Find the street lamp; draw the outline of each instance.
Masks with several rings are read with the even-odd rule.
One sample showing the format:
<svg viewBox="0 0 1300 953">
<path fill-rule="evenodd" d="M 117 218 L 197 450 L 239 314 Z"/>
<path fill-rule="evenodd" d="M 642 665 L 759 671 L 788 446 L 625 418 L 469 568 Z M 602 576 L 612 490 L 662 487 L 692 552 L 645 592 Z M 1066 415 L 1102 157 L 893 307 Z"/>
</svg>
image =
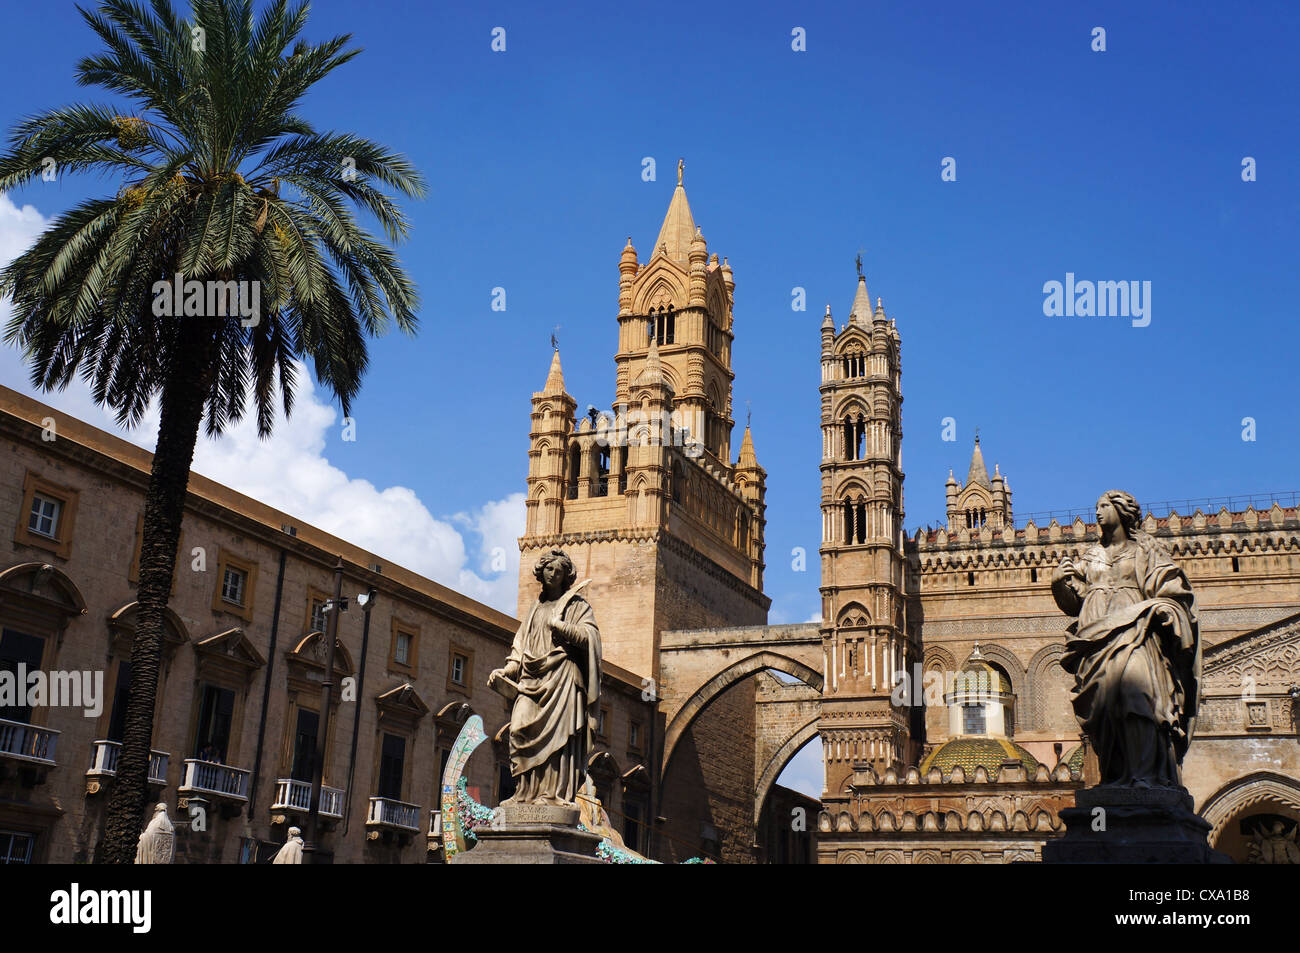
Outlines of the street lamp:
<svg viewBox="0 0 1300 953">
<path fill-rule="evenodd" d="M 333 595 L 326 605 L 327 619 L 325 670 L 321 688 L 321 712 L 319 730 L 316 738 L 307 832 L 303 849 L 303 863 L 328 863 L 319 852 L 318 838 L 319 814 L 326 740 L 329 735 L 329 724 L 333 694 L 335 651 L 340 613 L 348 608 L 347 599 L 342 596 L 342 587 L 344 564 L 340 555 L 335 566 Z"/>
</svg>

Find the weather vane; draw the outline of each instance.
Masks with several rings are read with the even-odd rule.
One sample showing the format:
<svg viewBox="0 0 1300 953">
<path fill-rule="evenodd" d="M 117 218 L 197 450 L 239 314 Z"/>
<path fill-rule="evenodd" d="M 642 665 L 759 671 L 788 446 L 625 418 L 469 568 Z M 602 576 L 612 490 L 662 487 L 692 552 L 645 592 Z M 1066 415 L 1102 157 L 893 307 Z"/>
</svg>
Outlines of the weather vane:
<svg viewBox="0 0 1300 953">
<path fill-rule="evenodd" d="M 561 329 L 561 325 L 557 324 L 553 329 L 550 339 L 552 348 L 558 352 L 558 341 L 557 332 Z"/>
</svg>

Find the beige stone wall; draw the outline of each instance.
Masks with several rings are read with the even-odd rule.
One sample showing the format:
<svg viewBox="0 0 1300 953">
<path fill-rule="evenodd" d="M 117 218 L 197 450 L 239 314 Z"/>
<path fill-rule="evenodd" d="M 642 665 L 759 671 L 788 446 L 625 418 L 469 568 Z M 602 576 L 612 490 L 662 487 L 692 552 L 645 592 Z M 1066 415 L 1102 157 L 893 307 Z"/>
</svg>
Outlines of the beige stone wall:
<svg viewBox="0 0 1300 953">
<path fill-rule="evenodd" d="M 288 811 L 271 811 L 277 779 L 288 775 L 293 741 L 295 696 L 289 654 L 307 633 L 309 592 L 330 592 L 336 553 L 345 557 L 344 594 L 353 598 L 352 608 L 340 617 L 339 641 L 360 678 L 363 617 L 354 597 L 372 584 L 380 594 L 371 616 L 364 682 L 353 701 L 338 701 L 330 729 L 325 779 L 331 786 L 346 787 L 355 715 L 360 714 L 349 811 L 323 842 L 339 862 L 425 862 L 429 809 L 436 807 L 441 755 L 454 738 L 458 722 L 439 732 L 438 713 L 465 704 L 482 717 L 490 737 L 509 720 L 505 701 L 485 687 L 486 674 L 504 661 L 517 621 L 196 475 L 192 481 L 172 607 L 184 626 L 184 641 L 171 651 L 161 679 L 153 748 L 170 754 L 165 787 L 156 793 L 176 820 L 183 761 L 193 755 L 202 640 L 237 627 L 250 650 L 266 664 L 252 666 L 238 684 L 227 764 L 253 770 L 261 741 L 261 771 L 248 803 L 220 816 L 219 802 L 212 800 L 205 834 L 178 829 L 178 860 L 235 862 L 242 837 L 281 842 L 287 825 L 302 822 Z M 36 772 L 0 757 L 0 828 L 37 833 L 36 859 L 49 862 L 89 861 L 101 834 L 109 781 L 88 796 L 86 772 L 94 742 L 106 733 L 117 662 L 108 616 L 136 598 L 129 578 L 148 467 L 148 453 L 0 388 L 0 525 L 10 526 L 0 547 L 0 570 L 27 562 L 49 563 L 70 580 L 85 600 L 86 613 L 70 621 L 61 639 L 49 639 L 44 668 L 105 673 L 105 711 L 96 719 L 67 708 L 37 709 L 32 720 L 59 731 L 55 766 Z M 382 717 L 377 696 L 409 682 L 424 708 L 409 728 L 388 727 L 407 738 L 403 801 L 418 805 L 420 830 L 409 837 L 367 840 L 367 810 L 378 779 L 378 741 L 393 715 Z M 29 472 L 77 493 L 77 518 L 66 558 L 14 539 Z M 653 717 L 631 672 L 607 677 L 608 739 L 596 749 L 613 751 L 621 775 L 649 758 L 632 750 L 627 733 L 634 718 L 647 727 Z M 213 603 L 223 551 L 257 567 L 248 618 Z M 489 804 L 497 799 L 499 749 L 486 742 L 470 760 L 467 772 L 470 791 Z M 404 669 L 391 660 L 393 618 L 419 634 L 414 667 Z M 471 659 L 465 687 L 450 682 L 452 650 Z M 58 421 L 58 440 L 42 443 L 38 421 L 49 415 Z M 305 707 L 318 707 L 319 690 L 310 686 L 296 697 Z M 0 597 L 0 624 L 14 625 L 12 604 Z M 276 616 L 277 578 L 281 552 L 286 566 Z M 206 571 L 194 570 L 194 548 L 206 556 Z M 620 783 L 610 806 L 619 810 L 624 792 Z M 262 703 L 269 668 L 271 684 L 264 714 Z M 278 617 L 276 644 L 271 646 L 271 628 Z"/>
<path fill-rule="evenodd" d="M 667 819 L 661 841 L 662 860 L 678 863 L 694 856 L 708 856 L 725 863 L 752 863 L 755 859 L 753 847 L 755 833 L 754 818 L 755 706 L 756 680 L 748 677 L 729 688 L 700 713 L 678 744 L 663 779 L 663 816 Z"/>
<path fill-rule="evenodd" d="M 1059 655 L 1068 618 L 1057 610 L 1050 591 L 1051 573 L 1064 555 L 1075 556 L 1097 541 L 1096 527 L 1079 524 L 1073 527 L 1020 530 L 1013 542 L 1003 543 L 998 533 L 931 534 L 931 538 L 909 542 L 909 616 L 923 643 L 926 669 L 960 667 L 978 642 L 984 654 L 1008 673 L 1017 697 L 1014 738 L 1038 758 L 1051 764 L 1056 742 L 1068 753 L 1080 736 L 1067 698 L 1071 680 L 1059 667 Z M 1186 571 L 1197 597 L 1203 646 L 1208 647 L 1287 615 L 1300 606 L 1300 539 L 1296 539 L 1297 513 L 1278 509 L 1276 525 L 1252 513 L 1249 525 L 1244 514 L 1229 515 L 1227 527 L 1208 520 L 1150 520 L 1148 528 Z M 948 736 L 946 720 L 933 711 L 926 711 L 927 745 L 942 743 Z"/>
</svg>

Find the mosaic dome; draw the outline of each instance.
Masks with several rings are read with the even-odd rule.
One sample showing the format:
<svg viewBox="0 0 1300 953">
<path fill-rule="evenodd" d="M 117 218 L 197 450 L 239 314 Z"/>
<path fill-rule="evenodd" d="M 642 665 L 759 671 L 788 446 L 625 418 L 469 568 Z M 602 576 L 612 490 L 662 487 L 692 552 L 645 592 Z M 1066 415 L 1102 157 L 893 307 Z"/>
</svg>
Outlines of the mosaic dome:
<svg viewBox="0 0 1300 953">
<path fill-rule="evenodd" d="M 933 768 L 938 767 L 946 777 L 954 767 L 961 766 L 968 779 L 972 777 L 976 767 L 983 765 L 992 779 L 996 777 L 1003 761 L 1018 760 L 1023 764 L 1028 777 L 1032 777 L 1039 763 L 1026 749 L 1004 738 L 984 737 L 959 737 L 944 743 L 925 758 L 920 767 L 920 773 L 923 777 Z"/>
</svg>

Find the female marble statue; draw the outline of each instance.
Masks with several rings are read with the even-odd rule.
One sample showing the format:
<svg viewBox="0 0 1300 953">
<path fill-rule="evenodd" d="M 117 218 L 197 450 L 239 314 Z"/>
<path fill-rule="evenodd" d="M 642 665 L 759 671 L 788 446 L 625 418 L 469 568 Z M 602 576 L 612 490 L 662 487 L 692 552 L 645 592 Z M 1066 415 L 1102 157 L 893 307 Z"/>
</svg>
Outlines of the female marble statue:
<svg viewBox="0 0 1300 953">
<path fill-rule="evenodd" d="M 1180 767 L 1192 735 L 1196 712 L 1201 658 L 1195 599 L 1185 574 L 1153 538 L 1138 529 L 1141 508 L 1130 494 L 1113 489 L 1098 499 L 1096 513 L 1102 539 L 1076 562 L 1064 557 L 1052 580 L 1053 595 L 1062 611 L 1079 619 L 1070 625 L 1062 667 L 1075 677 L 1073 707 L 1098 756 L 1103 784 L 1182 788 Z"/>
<path fill-rule="evenodd" d="M 533 572 L 541 584 L 541 593 L 522 622 L 504 667 L 491 673 L 487 685 L 513 700 L 509 737 L 511 772 L 517 783 L 515 794 L 504 803 L 574 806 L 586 772 L 586 761 L 596 720 L 601 679 L 601 642 L 591 606 L 572 587 L 577 575 L 570 559 L 557 549 L 539 559 Z"/>
</svg>

